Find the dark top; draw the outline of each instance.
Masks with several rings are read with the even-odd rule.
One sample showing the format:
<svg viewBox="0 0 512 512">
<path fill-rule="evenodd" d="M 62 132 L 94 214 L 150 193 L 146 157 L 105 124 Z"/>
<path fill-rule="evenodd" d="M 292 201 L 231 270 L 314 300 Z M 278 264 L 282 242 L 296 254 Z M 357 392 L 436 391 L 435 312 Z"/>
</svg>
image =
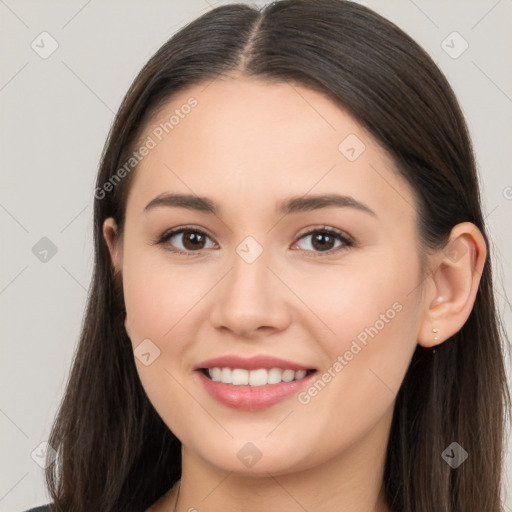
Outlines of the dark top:
<svg viewBox="0 0 512 512">
<path fill-rule="evenodd" d="M 34 508 L 32 508 L 24 512 L 51 512 L 50 505 L 48 504 L 49 505 L 45 505 Z"/>
</svg>

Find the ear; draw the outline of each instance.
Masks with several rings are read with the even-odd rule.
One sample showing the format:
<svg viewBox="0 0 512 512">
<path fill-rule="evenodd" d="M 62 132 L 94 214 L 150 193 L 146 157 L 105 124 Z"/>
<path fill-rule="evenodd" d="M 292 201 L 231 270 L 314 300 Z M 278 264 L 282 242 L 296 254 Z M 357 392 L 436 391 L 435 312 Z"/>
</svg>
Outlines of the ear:
<svg viewBox="0 0 512 512">
<path fill-rule="evenodd" d="M 117 225 L 114 219 L 111 217 L 105 220 L 103 224 L 103 235 L 108 247 L 111 258 L 112 266 L 115 273 L 120 272 L 122 263 L 122 253 L 121 248 L 122 246 L 118 231 Z M 129 337 L 128 317 L 126 314 L 124 322 L 126 331 Z"/>
<path fill-rule="evenodd" d="M 487 249 L 485 241 L 479 229 L 473 223 L 465 222 L 456 225 L 451 231 L 449 240 L 444 248 L 433 256 L 434 270 L 429 277 L 426 288 L 425 297 L 425 314 L 418 335 L 418 344 L 424 347 L 432 347 L 445 341 L 460 330 L 468 319 L 474 304 L 487 254 Z"/>
<path fill-rule="evenodd" d="M 114 219 L 111 217 L 106 219 L 103 224 L 103 235 L 108 247 L 110 253 L 112 265 L 116 273 L 120 270 L 121 266 L 121 246 L 118 235 L 117 225 Z"/>
</svg>

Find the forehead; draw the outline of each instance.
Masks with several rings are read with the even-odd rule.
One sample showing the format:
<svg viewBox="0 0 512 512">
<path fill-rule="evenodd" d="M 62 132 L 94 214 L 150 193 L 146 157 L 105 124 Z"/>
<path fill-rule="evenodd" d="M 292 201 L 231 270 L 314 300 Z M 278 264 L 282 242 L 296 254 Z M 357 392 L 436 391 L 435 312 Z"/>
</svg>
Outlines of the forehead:
<svg viewBox="0 0 512 512">
<path fill-rule="evenodd" d="M 273 83 L 245 78 L 225 78 L 195 85 L 177 94 L 147 123 L 141 140 L 152 140 L 151 149 L 137 167 L 130 192 L 131 201 L 141 211 L 158 193 L 175 191 L 215 197 L 220 203 L 238 201 L 247 206 L 283 198 L 300 194 L 334 192 L 355 194 L 403 215 L 413 204 L 412 195 L 407 184 L 397 173 L 392 159 L 360 125 L 339 105 L 322 93 L 292 82 Z"/>
</svg>

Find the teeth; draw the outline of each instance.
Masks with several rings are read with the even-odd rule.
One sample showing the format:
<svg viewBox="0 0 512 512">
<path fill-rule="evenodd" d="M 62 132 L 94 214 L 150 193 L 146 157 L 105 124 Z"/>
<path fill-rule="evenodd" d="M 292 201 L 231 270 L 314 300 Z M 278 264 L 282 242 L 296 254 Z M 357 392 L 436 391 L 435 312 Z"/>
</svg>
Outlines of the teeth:
<svg viewBox="0 0 512 512">
<path fill-rule="evenodd" d="M 282 370 L 278 368 L 273 368 L 268 371 L 268 379 L 267 383 L 270 384 L 276 384 L 281 382 L 282 380 L 282 376 L 283 370 Z"/>
<path fill-rule="evenodd" d="M 209 370 L 209 374 L 212 380 L 217 381 L 221 381 L 221 375 L 222 371 L 220 368 L 216 367 Z"/>
<path fill-rule="evenodd" d="M 289 382 L 295 379 L 295 372 L 292 370 L 287 370 L 289 369 L 285 370 L 284 370 L 282 374 L 282 380 L 285 382 Z"/>
<path fill-rule="evenodd" d="M 226 383 L 232 383 L 232 376 L 231 369 L 229 368 L 223 368 L 221 369 L 217 368 L 217 370 L 221 370 L 219 372 L 219 378 L 218 376 L 219 381 Z"/>
<path fill-rule="evenodd" d="M 235 385 L 248 385 L 249 381 L 249 371 L 244 369 L 233 369 L 232 372 L 232 384 Z"/>
<path fill-rule="evenodd" d="M 239 385 L 249 385 L 254 387 L 263 386 L 269 384 L 277 384 L 281 382 L 290 382 L 294 380 L 298 380 L 304 378 L 307 374 L 306 370 L 295 371 L 290 369 L 283 370 L 279 368 L 273 368 L 269 370 L 265 369 L 257 369 L 253 370 L 224 368 L 215 367 L 208 369 L 208 374 L 213 381 L 221 382 L 226 384 Z"/>
<path fill-rule="evenodd" d="M 256 370 L 251 370 L 248 374 L 248 384 L 252 386 L 260 386 L 268 384 L 268 371 L 265 369 L 258 369 Z"/>
</svg>

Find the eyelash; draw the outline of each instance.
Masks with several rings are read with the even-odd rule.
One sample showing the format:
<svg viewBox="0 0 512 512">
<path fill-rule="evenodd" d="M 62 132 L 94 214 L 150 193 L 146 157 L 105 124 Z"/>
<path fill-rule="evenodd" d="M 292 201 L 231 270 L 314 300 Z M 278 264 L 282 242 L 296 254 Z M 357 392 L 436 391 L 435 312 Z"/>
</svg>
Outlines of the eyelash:
<svg viewBox="0 0 512 512">
<path fill-rule="evenodd" d="M 354 241 L 342 232 L 333 228 L 326 226 L 321 226 L 323 227 L 313 229 L 301 235 L 298 239 L 299 240 L 307 236 L 319 233 L 327 233 L 337 238 L 343 245 L 328 251 L 318 251 L 300 250 L 300 252 L 307 253 L 313 253 L 315 257 L 327 256 L 339 252 L 348 248 L 354 246 Z M 198 228 L 191 226 L 185 226 L 174 229 L 165 232 L 155 240 L 152 241 L 151 245 L 164 244 L 174 236 L 178 234 L 189 232 L 198 233 L 208 238 L 211 238 L 206 232 Z M 169 248 L 170 251 L 176 254 L 192 257 L 199 256 L 202 250 L 185 252 L 178 249 Z"/>
</svg>

